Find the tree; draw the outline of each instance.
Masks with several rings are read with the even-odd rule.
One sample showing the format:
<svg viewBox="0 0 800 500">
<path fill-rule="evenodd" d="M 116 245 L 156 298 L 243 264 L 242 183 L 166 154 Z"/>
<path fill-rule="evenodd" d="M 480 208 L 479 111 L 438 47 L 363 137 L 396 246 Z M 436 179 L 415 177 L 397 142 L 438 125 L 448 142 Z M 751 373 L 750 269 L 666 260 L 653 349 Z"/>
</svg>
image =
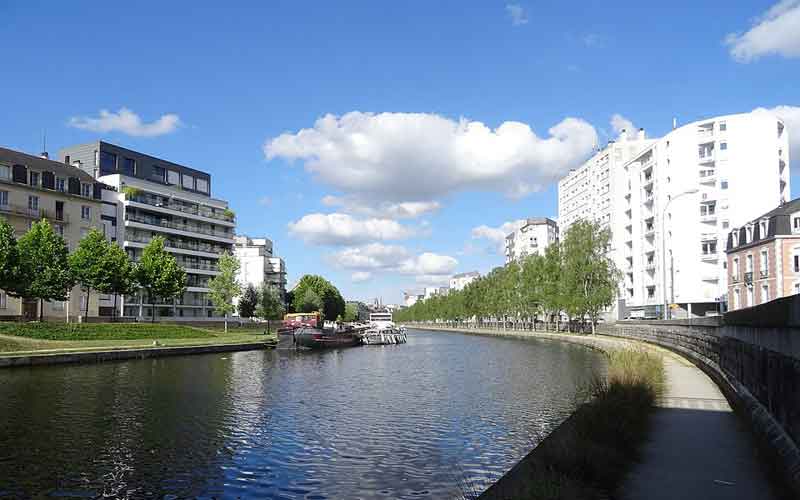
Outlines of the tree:
<svg viewBox="0 0 800 500">
<path fill-rule="evenodd" d="M 19 255 L 13 227 L 9 224 L 4 219 L 0 219 L 0 289 L 8 291 L 12 291 L 19 288 Z"/>
<path fill-rule="evenodd" d="M 356 322 L 359 318 L 359 308 L 357 303 L 351 303 L 346 303 L 345 312 L 343 317 L 344 321 L 349 322 Z"/>
<path fill-rule="evenodd" d="M 299 299 L 299 303 L 297 309 L 301 312 L 307 313 L 310 312 L 323 312 L 324 303 L 321 297 L 312 289 L 307 289 L 303 295 Z"/>
<path fill-rule="evenodd" d="M 259 302 L 259 297 L 256 289 L 250 282 L 244 290 L 238 303 L 238 308 L 239 316 L 243 318 L 252 318 L 254 315 Z"/>
<path fill-rule="evenodd" d="M 262 285 L 257 292 L 258 298 L 258 305 L 256 313 L 259 317 L 267 321 L 267 330 L 270 331 L 270 321 L 280 319 L 284 313 L 284 306 L 279 292 L 274 286 L 268 285 Z"/>
<path fill-rule="evenodd" d="M 233 300 L 241 294 L 241 287 L 237 279 L 237 275 L 240 268 L 240 264 L 237 258 L 226 251 L 219 258 L 218 265 L 220 274 L 217 275 L 209 281 L 208 286 L 210 290 L 209 297 L 216 311 L 224 315 L 224 330 L 227 334 L 228 328 L 227 316 L 235 311 Z"/>
<path fill-rule="evenodd" d="M 39 320 L 43 320 L 43 301 L 62 301 L 67 300 L 69 290 L 75 285 L 75 280 L 71 271 L 68 259 L 68 248 L 63 238 L 54 232 L 47 220 L 32 223 L 31 229 L 20 238 L 17 244 L 20 270 L 20 278 L 15 289 L 7 290 L 11 295 L 28 299 L 39 299 Z"/>
<path fill-rule="evenodd" d="M 109 243 L 106 253 L 103 260 L 103 268 L 107 276 L 103 281 L 104 285 L 98 289 L 100 292 L 114 295 L 114 313 L 113 318 L 116 318 L 117 304 L 117 299 L 119 295 L 125 295 L 134 293 L 138 287 L 135 274 L 135 267 L 131 262 L 128 256 L 122 248 L 113 243 Z"/>
<path fill-rule="evenodd" d="M 69 264 L 76 281 L 86 292 L 85 308 L 83 312 L 85 318 L 89 317 L 89 301 L 92 289 L 97 290 L 107 290 L 110 286 L 109 280 L 111 276 L 107 271 L 105 258 L 109 250 L 109 243 L 101 232 L 93 228 L 79 243 L 78 247 L 69 257 Z"/>
<path fill-rule="evenodd" d="M 136 280 L 146 293 L 153 307 L 152 321 L 155 322 L 157 314 L 157 306 L 153 299 L 167 300 L 183 293 L 186 286 L 186 273 L 177 263 L 176 259 L 164 249 L 164 238 L 156 236 L 144 249 L 141 258 L 135 269 Z"/>
<path fill-rule="evenodd" d="M 294 290 L 292 305 L 296 311 L 303 312 L 300 305 L 303 300 L 307 290 L 312 290 L 322 299 L 323 305 L 319 310 L 324 314 L 325 319 L 330 320 L 334 320 L 339 316 L 345 314 L 345 302 L 338 289 L 325 279 L 320 276 L 314 275 L 305 275 L 300 280 Z"/>
</svg>

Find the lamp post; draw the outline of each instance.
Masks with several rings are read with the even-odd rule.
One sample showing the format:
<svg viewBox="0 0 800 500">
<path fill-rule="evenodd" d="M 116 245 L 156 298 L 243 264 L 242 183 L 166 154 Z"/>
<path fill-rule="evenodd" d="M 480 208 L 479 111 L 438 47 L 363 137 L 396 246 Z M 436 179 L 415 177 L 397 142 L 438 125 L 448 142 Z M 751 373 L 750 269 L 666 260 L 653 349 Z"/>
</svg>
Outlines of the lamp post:
<svg viewBox="0 0 800 500">
<path fill-rule="evenodd" d="M 668 307 L 667 290 L 666 267 L 666 237 L 667 233 L 666 228 L 665 221 L 667 210 L 671 202 L 682 196 L 686 195 L 695 194 L 700 191 L 696 188 L 687 190 L 680 193 L 669 199 L 662 210 L 662 260 L 662 279 L 663 301 L 664 309 L 662 313 L 662 319 L 668 319 L 667 314 Z"/>
</svg>

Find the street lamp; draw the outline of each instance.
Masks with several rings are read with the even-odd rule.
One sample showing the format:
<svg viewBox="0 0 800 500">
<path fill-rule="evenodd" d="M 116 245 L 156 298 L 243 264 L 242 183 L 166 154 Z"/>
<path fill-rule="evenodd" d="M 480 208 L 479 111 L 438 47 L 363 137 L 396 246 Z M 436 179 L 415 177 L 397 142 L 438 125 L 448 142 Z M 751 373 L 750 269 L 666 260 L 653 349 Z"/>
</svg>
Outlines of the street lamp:
<svg viewBox="0 0 800 500">
<path fill-rule="evenodd" d="M 667 314 L 668 307 L 667 292 L 666 267 L 666 234 L 667 236 L 665 220 L 667 209 L 671 202 L 680 197 L 686 195 L 695 194 L 699 192 L 699 189 L 696 188 L 687 190 L 680 193 L 669 199 L 662 210 L 662 278 L 663 302 L 664 309 L 662 313 L 662 317 L 664 320 L 668 319 Z"/>
</svg>

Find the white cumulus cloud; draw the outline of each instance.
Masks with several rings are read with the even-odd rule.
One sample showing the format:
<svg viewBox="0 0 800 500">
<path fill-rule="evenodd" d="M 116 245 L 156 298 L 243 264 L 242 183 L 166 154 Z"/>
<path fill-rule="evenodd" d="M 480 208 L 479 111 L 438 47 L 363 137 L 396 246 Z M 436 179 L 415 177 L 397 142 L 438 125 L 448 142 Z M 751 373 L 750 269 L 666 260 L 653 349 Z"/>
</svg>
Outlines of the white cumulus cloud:
<svg viewBox="0 0 800 500">
<path fill-rule="evenodd" d="M 182 124 L 178 114 L 165 114 L 153 122 L 147 123 L 143 122 L 139 115 L 127 108 L 122 107 L 117 113 L 102 109 L 97 117 L 72 117 L 69 121 L 69 125 L 76 128 L 103 133 L 118 131 L 133 136 L 150 137 L 168 134 L 175 131 Z"/>
<path fill-rule="evenodd" d="M 635 134 L 637 130 L 633 122 L 620 114 L 616 113 L 611 118 L 610 123 L 615 133 L 620 134 L 622 130 L 626 130 L 628 134 Z"/>
<path fill-rule="evenodd" d="M 390 202 L 372 202 L 361 200 L 351 196 L 341 197 L 329 195 L 322 198 L 322 203 L 328 206 L 338 207 L 341 210 L 348 213 L 352 213 L 364 216 L 395 219 L 412 219 L 428 213 L 436 211 L 441 208 L 441 204 L 436 201 L 414 201 L 394 203 Z"/>
<path fill-rule="evenodd" d="M 297 221 L 289 223 L 289 231 L 291 235 L 298 237 L 307 243 L 322 245 L 351 245 L 373 241 L 397 240 L 408 238 L 414 234 L 413 230 L 393 220 L 373 218 L 369 219 L 359 219 L 346 214 L 338 213 L 325 214 L 319 213 L 312 213 L 304 216 Z"/>
<path fill-rule="evenodd" d="M 362 283 L 370 280 L 372 276 L 370 272 L 359 271 L 352 274 L 351 277 L 351 281 L 354 283 Z"/>
<path fill-rule="evenodd" d="M 355 247 L 349 247 L 335 253 L 330 256 L 331 261 L 338 267 L 355 270 L 392 270 L 397 269 L 401 262 L 409 258 L 409 253 L 404 247 L 396 245 L 388 245 L 380 243 L 372 243 L 366 245 Z"/>
<path fill-rule="evenodd" d="M 401 262 L 399 272 L 403 274 L 418 275 L 448 275 L 452 273 L 458 265 L 458 261 L 452 257 L 429 252 L 425 252 L 418 256 Z"/>
<path fill-rule="evenodd" d="M 493 248 L 496 253 L 500 254 L 504 254 L 505 239 L 507 235 L 515 231 L 524 225 L 527 220 L 524 219 L 505 222 L 499 226 L 493 227 L 482 225 L 472 229 L 471 234 L 473 239 L 483 239 L 488 240 L 493 244 Z"/>
<path fill-rule="evenodd" d="M 766 55 L 778 55 L 788 58 L 800 57 L 800 0 L 781 0 L 756 19 L 751 28 L 743 33 L 733 33 L 728 35 L 725 40 L 725 44 L 729 46 L 729 50 L 732 57 L 739 62 L 748 63 Z"/>
<path fill-rule="evenodd" d="M 523 25 L 528 23 L 527 15 L 524 9 L 521 5 L 517 4 L 506 4 L 506 10 L 510 17 L 511 17 L 512 25 L 517 26 Z"/>
<path fill-rule="evenodd" d="M 385 202 L 430 202 L 449 193 L 470 189 L 495 190 L 516 197 L 524 196 L 559 178 L 586 158 L 597 142 L 597 134 L 593 126 L 581 119 L 567 118 L 549 129 L 548 137 L 540 137 L 526 123 L 507 121 L 493 129 L 483 123 L 466 119 L 454 120 L 431 113 L 366 113 L 354 111 L 341 116 L 326 115 L 318 119 L 313 126 L 294 133 L 286 133 L 265 142 L 264 151 L 267 159 L 303 160 L 306 169 L 323 182 L 358 199 Z"/>
</svg>

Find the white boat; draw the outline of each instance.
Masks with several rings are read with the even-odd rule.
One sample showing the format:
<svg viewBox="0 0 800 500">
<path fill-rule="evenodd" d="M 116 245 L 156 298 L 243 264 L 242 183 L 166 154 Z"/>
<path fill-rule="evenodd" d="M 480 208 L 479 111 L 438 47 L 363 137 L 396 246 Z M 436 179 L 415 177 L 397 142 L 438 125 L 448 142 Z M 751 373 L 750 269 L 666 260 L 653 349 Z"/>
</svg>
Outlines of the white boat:
<svg viewBox="0 0 800 500">
<path fill-rule="evenodd" d="M 362 334 L 362 343 L 366 345 L 378 345 L 403 344 L 407 342 L 407 336 L 404 328 L 399 328 L 394 324 L 391 312 L 387 311 L 385 312 L 375 312 L 370 314 L 369 328 Z"/>
</svg>

